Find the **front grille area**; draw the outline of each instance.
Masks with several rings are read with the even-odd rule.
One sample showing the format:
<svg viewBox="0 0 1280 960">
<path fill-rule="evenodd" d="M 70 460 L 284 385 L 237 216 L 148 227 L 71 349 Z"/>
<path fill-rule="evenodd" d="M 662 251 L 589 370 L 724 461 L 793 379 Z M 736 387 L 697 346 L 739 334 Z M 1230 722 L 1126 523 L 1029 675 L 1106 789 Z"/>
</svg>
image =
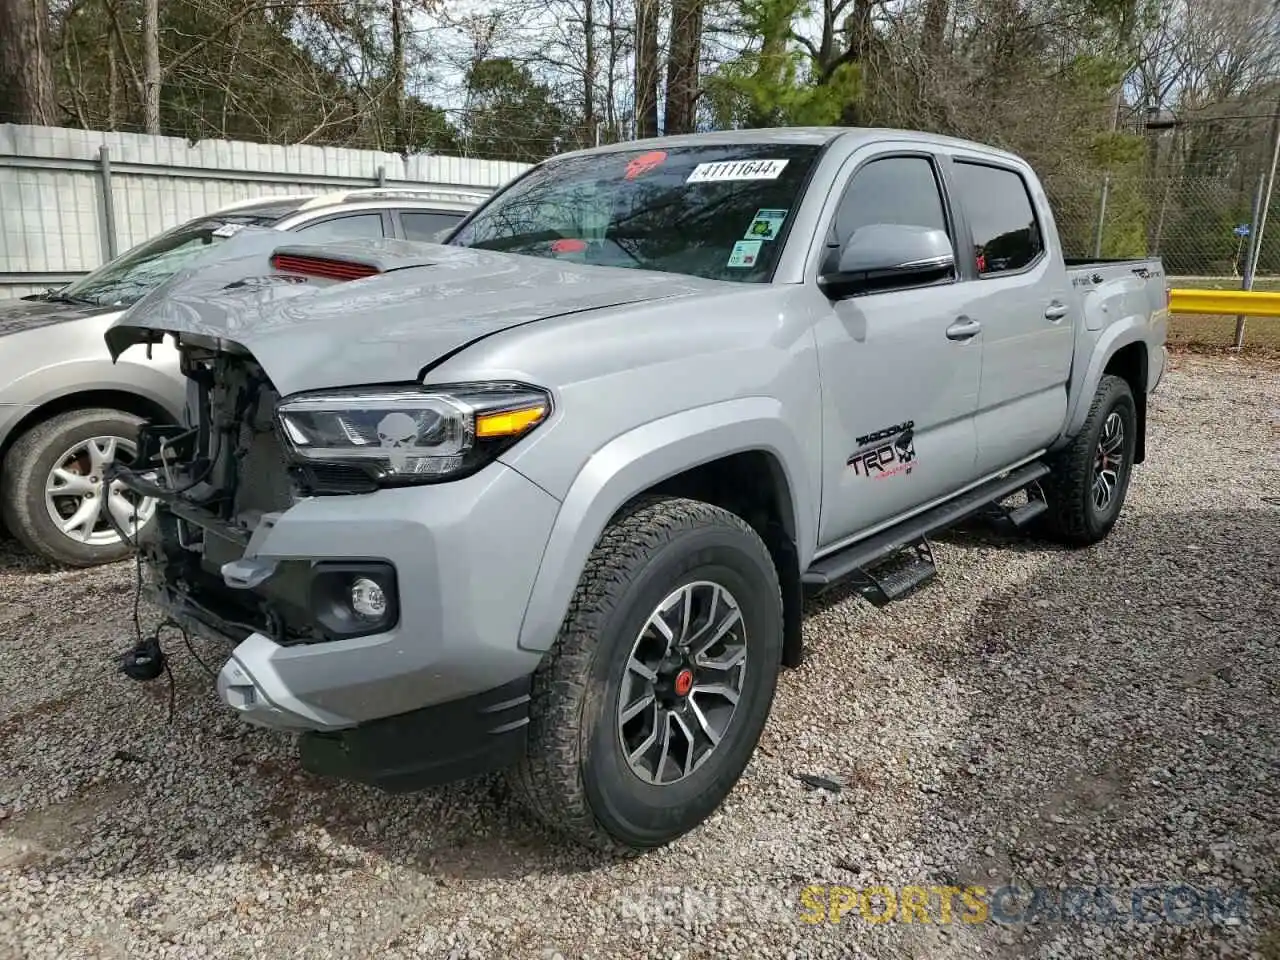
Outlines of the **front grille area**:
<svg viewBox="0 0 1280 960">
<path fill-rule="evenodd" d="M 309 495 L 367 493 L 377 491 L 377 485 L 373 478 L 364 470 L 355 465 L 317 463 L 300 465 L 294 468 L 294 475 L 298 482 L 299 492 Z"/>
<path fill-rule="evenodd" d="M 287 454 L 274 428 L 274 408 L 279 396 L 252 358 L 205 351 L 184 357 L 184 370 L 198 387 L 199 444 L 182 470 L 187 480 L 172 485 L 181 491 L 158 509 L 158 541 L 149 554 L 159 580 L 167 586 L 170 606 L 237 640 L 256 630 L 284 643 L 310 640 L 313 631 L 306 613 L 305 587 L 293 567 L 272 577 L 268 590 L 235 589 L 223 582 L 222 565 L 242 558 L 244 547 L 265 513 L 286 511 L 296 500 Z"/>
<path fill-rule="evenodd" d="M 233 510 L 236 517 L 256 513 L 282 511 L 288 508 L 294 501 L 293 485 L 289 472 L 289 462 L 279 439 L 273 430 L 255 430 L 249 439 L 248 448 L 239 462 L 237 471 L 238 475 L 233 501 Z"/>
<path fill-rule="evenodd" d="M 156 598 L 172 617 L 238 643 L 257 632 L 282 645 L 327 642 L 385 631 L 395 625 L 399 606 L 391 600 L 383 618 L 362 618 L 353 607 L 352 591 L 360 578 L 372 578 L 389 598 L 396 595 L 394 570 L 387 561 L 341 561 L 312 557 L 245 558 L 246 549 L 268 514 L 285 512 L 304 496 L 359 493 L 375 487 L 374 479 L 357 466 L 342 464 L 298 464 L 292 460 L 274 417 L 279 395 L 252 358 L 209 350 L 184 356 L 184 367 L 198 396 L 198 430 L 182 430 L 185 446 L 168 484 L 170 495 L 159 497 L 156 530 L 146 549 Z"/>
</svg>

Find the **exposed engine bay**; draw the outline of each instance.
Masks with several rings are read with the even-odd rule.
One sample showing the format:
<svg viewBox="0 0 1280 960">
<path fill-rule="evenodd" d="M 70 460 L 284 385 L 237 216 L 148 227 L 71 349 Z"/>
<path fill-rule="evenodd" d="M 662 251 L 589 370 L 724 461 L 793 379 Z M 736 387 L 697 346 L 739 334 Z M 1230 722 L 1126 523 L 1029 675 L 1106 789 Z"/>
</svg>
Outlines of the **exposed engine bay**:
<svg viewBox="0 0 1280 960">
<path fill-rule="evenodd" d="M 318 639 L 314 619 L 305 614 L 306 596 L 289 589 L 290 563 L 273 564 L 246 575 L 244 556 L 255 531 L 269 529 L 276 515 L 324 484 L 310 468 L 291 466 L 273 418 L 280 397 L 257 362 L 249 354 L 184 343 L 181 347 L 182 372 L 188 379 L 188 427 L 145 425 L 139 435 L 139 459 L 129 468 L 117 468 L 121 480 L 134 492 L 157 499 L 154 524 L 138 540 L 142 558 L 151 575 L 145 592 L 166 614 L 186 628 L 238 642 L 256 631 L 284 645 Z M 270 577 L 277 589 L 254 590 Z"/>
</svg>

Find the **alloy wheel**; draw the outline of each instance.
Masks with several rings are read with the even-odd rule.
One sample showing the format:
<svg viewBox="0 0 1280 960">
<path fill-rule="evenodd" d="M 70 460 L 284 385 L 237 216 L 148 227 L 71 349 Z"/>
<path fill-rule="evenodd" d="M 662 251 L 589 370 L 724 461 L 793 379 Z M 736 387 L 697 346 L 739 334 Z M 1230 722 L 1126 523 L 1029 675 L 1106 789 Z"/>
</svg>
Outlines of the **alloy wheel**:
<svg viewBox="0 0 1280 960">
<path fill-rule="evenodd" d="M 98 436 L 78 443 L 61 454 L 45 481 L 45 503 L 49 516 L 62 534 L 72 540 L 92 546 L 112 546 L 119 543 L 121 538 L 108 516 L 131 536 L 149 520 L 155 509 L 154 499 L 139 497 L 118 480 L 107 485 L 102 472 L 116 458 L 127 464 L 136 456 L 136 444 L 122 437 Z"/>
<path fill-rule="evenodd" d="M 1123 420 L 1119 412 L 1113 410 L 1105 420 L 1095 454 L 1092 496 L 1095 508 L 1100 512 L 1104 512 L 1110 507 L 1121 479 L 1124 466 L 1124 445 L 1125 437 Z"/>
<path fill-rule="evenodd" d="M 742 693 L 747 661 L 745 624 L 736 598 L 720 584 L 698 580 L 673 590 L 650 615 L 631 649 L 621 686 L 617 721 L 620 741 L 630 769 L 643 781 L 661 786 L 679 782 L 697 770 L 725 739 Z"/>
</svg>

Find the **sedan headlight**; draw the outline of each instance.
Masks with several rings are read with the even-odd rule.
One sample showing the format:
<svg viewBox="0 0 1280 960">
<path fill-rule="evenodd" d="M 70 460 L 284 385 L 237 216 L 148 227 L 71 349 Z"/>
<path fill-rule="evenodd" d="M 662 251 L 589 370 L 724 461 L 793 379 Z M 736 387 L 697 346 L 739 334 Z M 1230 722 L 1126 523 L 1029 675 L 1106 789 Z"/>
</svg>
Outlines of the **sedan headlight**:
<svg viewBox="0 0 1280 960">
<path fill-rule="evenodd" d="M 355 467 L 385 486 L 455 479 L 478 470 L 546 419 L 551 412 L 551 397 L 546 391 L 523 384 L 502 382 L 375 390 L 329 391 L 295 396 L 278 404 L 276 416 L 283 436 L 294 459 L 314 466 Z"/>
</svg>

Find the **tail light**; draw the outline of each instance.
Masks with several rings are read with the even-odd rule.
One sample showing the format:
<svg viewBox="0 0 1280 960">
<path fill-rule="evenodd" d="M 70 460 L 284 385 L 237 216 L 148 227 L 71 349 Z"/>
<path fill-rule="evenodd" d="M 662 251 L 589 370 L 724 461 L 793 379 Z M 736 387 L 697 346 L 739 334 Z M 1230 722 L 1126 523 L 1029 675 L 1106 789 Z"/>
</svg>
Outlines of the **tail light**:
<svg viewBox="0 0 1280 960">
<path fill-rule="evenodd" d="M 270 262 L 274 269 L 283 273 L 316 277 L 338 281 L 350 281 L 377 275 L 381 272 L 378 268 L 364 263 L 291 254 L 276 253 L 272 256 Z"/>
</svg>

